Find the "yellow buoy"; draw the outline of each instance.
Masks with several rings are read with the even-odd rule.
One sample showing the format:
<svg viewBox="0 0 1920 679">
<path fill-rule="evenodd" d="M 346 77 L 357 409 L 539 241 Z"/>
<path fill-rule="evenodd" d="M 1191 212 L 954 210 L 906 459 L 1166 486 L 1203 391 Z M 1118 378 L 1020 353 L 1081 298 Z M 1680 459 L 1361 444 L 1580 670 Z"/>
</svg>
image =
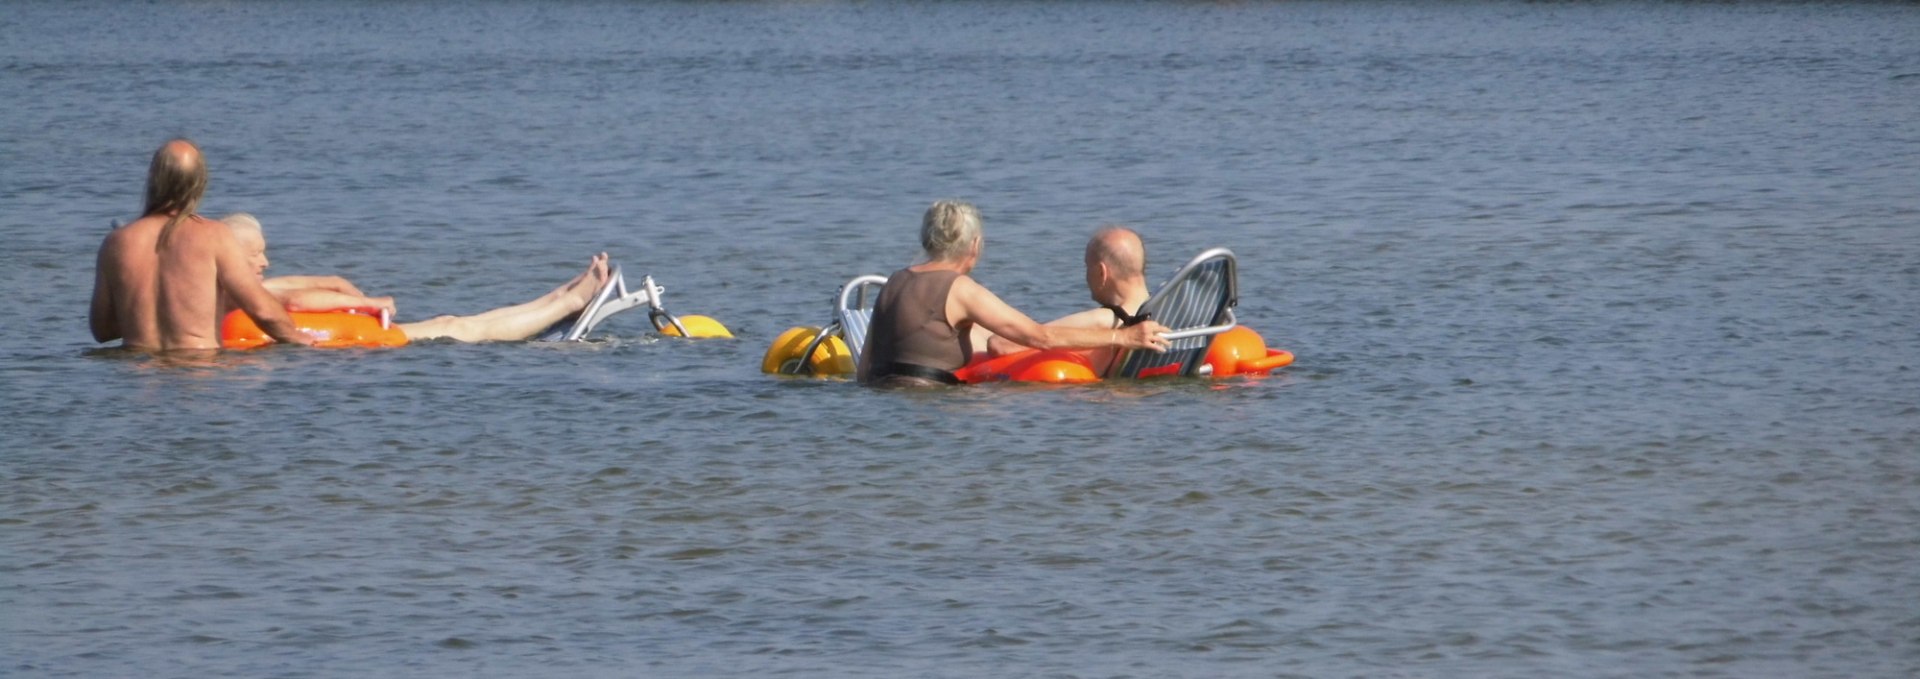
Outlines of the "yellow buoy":
<svg viewBox="0 0 1920 679">
<path fill-rule="evenodd" d="M 812 356 L 813 374 L 824 376 L 845 376 L 855 374 L 857 367 L 848 345 L 838 336 L 832 336 L 820 344 Z"/>
<path fill-rule="evenodd" d="M 681 325 L 684 326 L 689 336 L 693 338 L 732 338 L 733 336 L 725 326 L 716 320 L 709 317 L 697 315 L 677 316 Z M 669 322 L 661 329 L 661 333 L 666 336 L 675 337 L 681 336 L 679 329 Z"/>
<path fill-rule="evenodd" d="M 811 357 L 803 357 L 803 352 L 819 335 L 821 328 L 814 326 L 798 326 L 785 331 L 773 341 L 763 358 L 762 369 L 765 374 L 810 374 L 824 376 L 852 375 L 856 368 L 851 352 L 845 342 L 837 336 L 829 337 L 815 348 Z"/>
<path fill-rule="evenodd" d="M 819 326 L 798 326 L 789 329 L 778 335 L 763 356 L 762 371 L 769 374 L 786 374 L 787 361 L 798 359 L 798 355 L 820 330 Z"/>
</svg>

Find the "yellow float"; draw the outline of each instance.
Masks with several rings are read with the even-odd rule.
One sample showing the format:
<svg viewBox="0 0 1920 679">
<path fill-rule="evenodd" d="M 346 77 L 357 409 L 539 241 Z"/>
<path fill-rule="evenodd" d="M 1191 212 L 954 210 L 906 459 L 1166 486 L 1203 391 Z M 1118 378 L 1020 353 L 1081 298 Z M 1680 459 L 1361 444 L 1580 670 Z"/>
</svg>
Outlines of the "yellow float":
<svg viewBox="0 0 1920 679">
<path fill-rule="evenodd" d="M 852 353 L 845 341 L 835 334 L 821 339 L 822 328 L 818 326 L 798 326 L 789 329 L 777 337 L 763 356 L 762 369 L 764 373 L 775 374 L 823 376 L 851 376 L 857 369 Z"/>
<path fill-rule="evenodd" d="M 725 326 L 713 318 L 699 315 L 677 316 L 668 316 L 663 321 L 660 315 L 655 315 L 653 321 L 661 335 L 672 337 L 707 338 L 734 338 Z"/>
</svg>

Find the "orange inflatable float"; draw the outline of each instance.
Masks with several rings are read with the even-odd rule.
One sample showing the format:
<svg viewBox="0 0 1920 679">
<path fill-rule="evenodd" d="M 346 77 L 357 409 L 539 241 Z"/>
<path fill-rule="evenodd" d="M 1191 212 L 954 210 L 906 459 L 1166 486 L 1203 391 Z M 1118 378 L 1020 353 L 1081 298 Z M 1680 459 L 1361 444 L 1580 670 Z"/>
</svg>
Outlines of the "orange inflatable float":
<svg viewBox="0 0 1920 679">
<path fill-rule="evenodd" d="M 1265 375 L 1276 369 L 1293 363 L 1295 355 L 1285 350 L 1267 348 L 1263 338 L 1256 332 L 1243 326 L 1237 326 L 1220 334 L 1214 338 L 1204 362 L 1209 375 L 1216 378 L 1243 374 L 1248 375 Z"/>
<path fill-rule="evenodd" d="M 963 382 L 971 384 L 1005 381 L 1053 383 L 1086 383 L 1100 381 L 1089 360 L 1081 353 L 1069 350 L 1044 350 L 1034 349 L 995 357 L 982 357 L 953 373 Z"/>
<path fill-rule="evenodd" d="M 977 359 L 954 373 L 963 382 L 971 384 L 1005 381 L 1049 383 L 1087 383 L 1101 380 L 1088 359 L 1081 353 L 1069 350 L 1040 350 L 1036 349 L 1001 356 Z M 1260 334 L 1248 328 L 1236 327 L 1216 336 L 1211 344 L 1201 373 L 1217 378 L 1239 375 L 1266 375 L 1275 369 L 1289 365 L 1294 361 L 1294 354 L 1285 350 L 1268 348 Z"/>
<path fill-rule="evenodd" d="M 342 310 L 323 312 L 290 312 L 294 325 L 316 338 L 314 346 L 326 348 L 363 347 L 395 347 L 407 345 L 409 339 L 402 330 L 390 326 L 383 316 L 371 315 L 357 311 Z M 223 321 L 221 331 L 221 345 L 230 349 L 252 349 L 275 342 L 244 311 L 236 310 L 229 313 Z"/>
</svg>

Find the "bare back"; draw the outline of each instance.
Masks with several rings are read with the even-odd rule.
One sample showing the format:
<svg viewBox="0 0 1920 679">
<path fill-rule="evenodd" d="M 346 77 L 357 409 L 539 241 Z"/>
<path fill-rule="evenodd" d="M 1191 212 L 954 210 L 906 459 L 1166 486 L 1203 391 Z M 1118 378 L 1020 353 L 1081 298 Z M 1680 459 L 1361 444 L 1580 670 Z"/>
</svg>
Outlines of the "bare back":
<svg viewBox="0 0 1920 679">
<path fill-rule="evenodd" d="M 103 342 L 118 338 L 124 347 L 151 351 L 212 350 L 220 348 L 218 326 L 225 294 L 234 306 L 244 309 L 281 342 L 296 333 L 284 310 L 246 266 L 244 256 L 226 225 L 194 216 L 182 220 L 162 239 L 167 215 L 155 215 L 142 218 L 116 230 L 104 239 L 97 258 L 96 285 L 89 318 L 95 340 Z"/>
</svg>

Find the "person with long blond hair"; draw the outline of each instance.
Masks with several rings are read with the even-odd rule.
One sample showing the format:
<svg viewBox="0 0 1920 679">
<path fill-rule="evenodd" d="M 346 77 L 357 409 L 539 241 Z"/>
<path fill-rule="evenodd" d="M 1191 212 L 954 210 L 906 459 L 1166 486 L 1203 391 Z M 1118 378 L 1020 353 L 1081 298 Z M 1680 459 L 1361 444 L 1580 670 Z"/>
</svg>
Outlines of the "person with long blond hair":
<svg viewBox="0 0 1920 679">
<path fill-rule="evenodd" d="M 216 350 L 220 347 L 219 321 L 223 305 L 245 309 L 270 336 L 283 343 L 309 345 L 313 340 L 294 326 L 287 312 L 249 267 L 245 254 L 227 226 L 195 213 L 208 185 L 206 161 L 199 148 L 187 139 L 171 139 L 156 150 L 150 162 L 142 216 L 108 233 L 97 252 L 95 284 L 89 308 L 89 327 L 96 342 L 119 340 L 124 348 L 147 351 Z"/>
</svg>

